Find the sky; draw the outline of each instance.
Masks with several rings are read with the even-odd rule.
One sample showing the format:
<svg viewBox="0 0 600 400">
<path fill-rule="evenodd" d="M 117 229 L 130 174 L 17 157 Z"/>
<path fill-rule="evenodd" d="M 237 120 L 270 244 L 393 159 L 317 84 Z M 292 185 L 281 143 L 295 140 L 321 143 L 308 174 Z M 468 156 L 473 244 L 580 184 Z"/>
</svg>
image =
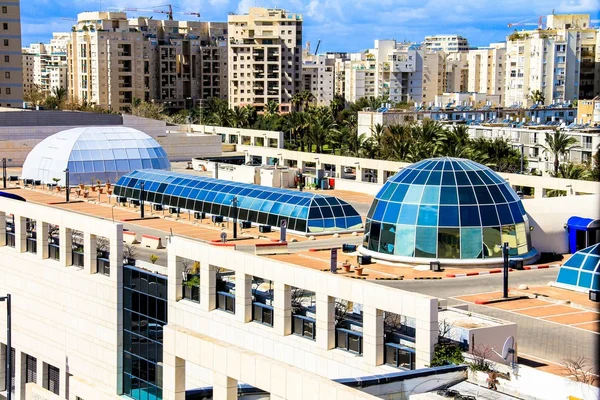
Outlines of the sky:
<svg viewBox="0 0 600 400">
<path fill-rule="evenodd" d="M 321 39 L 319 53 L 331 51 L 358 52 L 372 47 L 375 39 L 394 39 L 401 41 L 421 42 L 426 35 L 445 34 L 457 34 L 468 38 L 470 46 L 486 46 L 494 42 L 504 41 L 515 28 L 508 28 L 508 23 L 523 22 L 537 24 L 539 17 L 553 13 L 589 13 L 592 19 L 600 19 L 600 0 L 21 0 L 23 46 L 38 42 L 48 42 L 54 32 L 69 32 L 78 13 L 85 11 L 107 10 L 111 7 L 126 7 L 147 9 L 169 3 L 174 6 L 174 11 L 200 12 L 203 21 L 226 21 L 229 12 L 242 13 L 247 12 L 249 7 L 280 7 L 294 13 L 302 13 L 304 22 L 303 33 L 304 45 L 309 40 L 313 53 L 317 43 Z M 128 12 L 128 16 L 152 16 L 156 19 L 165 19 L 165 14 L 150 14 L 146 12 Z M 197 18 L 181 14 L 175 19 L 193 19 Z M 535 29 L 535 26 L 525 25 L 519 29 Z"/>
</svg>

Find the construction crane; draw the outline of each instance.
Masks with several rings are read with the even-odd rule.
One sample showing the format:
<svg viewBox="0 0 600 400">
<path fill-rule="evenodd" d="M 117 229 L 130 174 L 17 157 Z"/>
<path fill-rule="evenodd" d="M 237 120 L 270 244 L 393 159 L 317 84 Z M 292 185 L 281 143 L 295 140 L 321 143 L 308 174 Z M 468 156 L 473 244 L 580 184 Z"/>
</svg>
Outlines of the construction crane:
<svg viewBox="0 0 600 400">
<path fill-rule="evenodd" d="M 318 50 L 321 43 L 321 40 L 319 39 L 316 47 L 315 54 L 316 55 L 318 55 Z"/>
<path fill-rule="evenodd" d="M 122 8 L 114 7 L 109 8 L 109 9 L 121 12 L 138 12 L 159 13 L 166 14 L 169 20 L 173 20 L 173 14 L 193 15 L 200 19 L 201 14 L 198 12 L 192 12 L 188 11 L 176 12 L 173 11 L 172 5 L 168 4 L 169 5 L 157 6 L 158 7 L 167 7 L 169 10 L 165 10 L 156 8 L 150 9 L 146 9 L 127 7 Z"/>
<path fill-rule="evenodd" d="M 537 26 L 539 30 L 540 29 L 543 29 L 543 16 L 540 16 L 537 23 L 533 22 L 526 22 L 532 20 L 532 18 L 518 22 L 514 23 L 508 23 L 508 27 L 519 26 Z"/>
<path fill-rule="evenodd" d="M 74 18 L 65 17 L 61 17 L 61 20 L 76 21 L 78 20 Z"/>
</svg>

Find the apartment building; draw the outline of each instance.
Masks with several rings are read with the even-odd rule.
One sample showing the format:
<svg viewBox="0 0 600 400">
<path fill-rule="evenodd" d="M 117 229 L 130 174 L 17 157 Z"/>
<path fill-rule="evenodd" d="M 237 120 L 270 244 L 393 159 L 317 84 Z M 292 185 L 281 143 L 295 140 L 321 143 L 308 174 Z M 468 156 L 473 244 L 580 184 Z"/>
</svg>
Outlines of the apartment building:
<svg viewBox="0 0 600 400">
<path fill-rule="evenodd" d="M 393 102 L 422 102 L 433 101 L 436 95 L 442 94 L 444 89 L 445 73 L 445 53 L 438 51 L 431 51 L 425 50 L 419 45 L 408 43 L 399 43 L 394 40 L 376 40 L 374 48 L 361 53 L 350 54 L 350 60 L 344 62 L 344 94 L 347 101 L 354 102 L 362 97 L 368 97 L 389 96 L 389 100 Z"/>
<path fill-rule="evenodd" d="M 48 44 L 39 43 L 31 44 L 29 47 L 23 48 L 23 65 L 24 71 L 23 82 L 25 90 L 30 90 L 34 84 L 45 94 L 51 94 L 54 88 L 68 88 L 67 55 L 67 50 L 71 35 L 70 33 L 53 33 L 53 37 Z"/>
<path fill-rule="evenodd" d="M 506 64 L 505 60 L 506 54 L 506 43 L 491 43 L 488 47 L 469 50 L 467 54 L 468 72 L 468 77 L 467 92 L 484 93 L 488 95 L 500 96 L 500 101 L 503 103 L 504 99 L 506 72 Z"/>
<path fill-rule="evenodd" d="M 336 92 L 335 68 L 337 60 L 342 60 L 341 56 L 337 53 L 330 53 L 323 55 L 312 55 L 307 53 L 303 55 L 302 64 L 302 79 L 303 83 L 302 90 L 306 90 L 311 92 L 315 99 L 315 103 L 320 106 L 328 106 L 333 99 Z"/>
<path fill-rule="evenodd" d="M 506 64 L 506 88 L 505 105 L 520 103 L 530 105 L 534 103 L 530 97 L 532 91 L 540 91 L 544 96 L 545 104 L 560 102 L 582 98 L 592 98 L 600 93 L 600 56 L 597 51 L 600 41 L 599 29 L 590 28 L 590 16 L 586 14 L 569 14 L 565 15 L 547 15 L 546 29 L 515 32 L 507 37 Z"/>
<path fill-rule="evenodd" d="M 445 56 L 445 71 L 446 69 L 444 84 L 444 93 L 462 93 L 467 92 L 469 67 L 467 56 L 467 53 L 463 52 L 455 52 L 449 53 Z"/>
<path fill-rule="evenodd" d="M 469 47 L 468 40 L 460 35 L 434 35 L 432 36 L 426 36 L 423 43 L 423 47 L 428 50 L 437 51 L 444 51 L 445 53 L 464 52 L 468 51 Z"/>
<path fill-rule="evenodd" d="M 125 12 L 85 12 L 78 15 L 78 22 L 71 35 L 68 54 L 69 66 L 69 88 L 71 96 L 82 101 L 94 104 L 103 108 L 125 111 L 135 99 L 159 102 L 170 108 L 190 107 L 204 98 L 226 96 L 226 46 L 227 29 L 224 23 L 157 20 L 146 18 L 127 20 Z"/>
<path fill-rule="evenodd" d="M 596 126 L 600 126 L 600 95 L 592 99 L 579 100 L 577 106 L 577 118 L 579 123 L 584 124 L 590 124 Z"/>
<path fill-rule="evenodd" d="M 20 0 L 13 0 L 0 3 L 0 106 L 5 107 L 22 107 L 23 97 L 23 81 L 21 47 Z"/>
<path fill-rule="evenodd" d="M 281 111 L 289 111 L 291 106 L 290 102 L 294 94 L 302 90 L 302 16 L 280 9 L 255 8 L 251 7 L 248 13 L 243 15 L 229 14 L 228 21 L 229 42 L 228 47 L 228 77 L 229 103 L 230 107 L 252 104 L 260 109 L 270 101 L 278 102 Z"/>
</svg>

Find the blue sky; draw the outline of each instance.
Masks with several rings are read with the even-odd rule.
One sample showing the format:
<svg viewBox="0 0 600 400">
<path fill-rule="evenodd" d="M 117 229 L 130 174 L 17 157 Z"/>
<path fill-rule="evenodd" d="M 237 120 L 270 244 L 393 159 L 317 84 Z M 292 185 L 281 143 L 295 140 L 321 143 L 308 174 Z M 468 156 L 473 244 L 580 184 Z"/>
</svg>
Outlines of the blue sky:
<svg viewBox="0 0 600 400">
<path fill-rule="evenodd" d="M 228 12 L 246 12 L 250 6 L 279 7 L 304 15 L 304 41 L 310 41 L 314 52 L 317 41 L 322 40 L 319 52 L 334 51 L 359 51 L 373 46 L 373 40 L 390 38 L 421 42 L 426 35 L 441 34 L 459 34 L 466 37 L 472 46 L 485 46 L 492 42 L 503 41 L 514 28 L 508 28 L 507 23 L 525 21 L 536 24 L 539 16 L 554 13 L 590 13 L 593 19 L 600 19 L 600 0 L 351 0 L 124 0 L 21 0 L 23 46 L 39 41 L 47 42 L 53 32 L 70 31 L 73 22 L 61 18 L 76 18 L 77 13 L 85 11 L 105 10 L 109 7 L 129 7 L 148 8 L 171 2 L 177 11 L 201 12 L 202 20 L 226 21 Z M 163 14 L 153 14 L 155 18 L 164 18 Z M 133 16 L 150 14 L 142 13 L 128 13 Z M 522 28 L 536 28 L 533 26 L 523 26 Z"/>
</svg>

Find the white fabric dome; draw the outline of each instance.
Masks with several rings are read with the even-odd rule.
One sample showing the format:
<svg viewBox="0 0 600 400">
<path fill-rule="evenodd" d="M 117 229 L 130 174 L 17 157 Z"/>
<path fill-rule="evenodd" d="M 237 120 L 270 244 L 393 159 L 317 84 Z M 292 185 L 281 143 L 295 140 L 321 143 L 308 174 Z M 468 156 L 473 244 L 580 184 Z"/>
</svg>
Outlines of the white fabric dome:
<svg viewBox="0 0 600 400">
<path fill-rule="evenodd" d="M 24 163 L 22 171 L 22 178 L 39 180 L 43 183 L 53 183 L 53 178 L 60 178 L 60 186 L 65 184 L 65 169 L 69 167 L 70 175 L 70 185 L 95 183 L 95 180 L 116 182 L 122 175 L 137 169 L 152 169 L 171 170 L 167 155 L 158 142 L 148 135 L 136 129 L 120 126 L 110 126 L 108 127 L 95 127 L 75 128 L 59 132 L 46 138 L 32 149 Z"/>
</svg>

